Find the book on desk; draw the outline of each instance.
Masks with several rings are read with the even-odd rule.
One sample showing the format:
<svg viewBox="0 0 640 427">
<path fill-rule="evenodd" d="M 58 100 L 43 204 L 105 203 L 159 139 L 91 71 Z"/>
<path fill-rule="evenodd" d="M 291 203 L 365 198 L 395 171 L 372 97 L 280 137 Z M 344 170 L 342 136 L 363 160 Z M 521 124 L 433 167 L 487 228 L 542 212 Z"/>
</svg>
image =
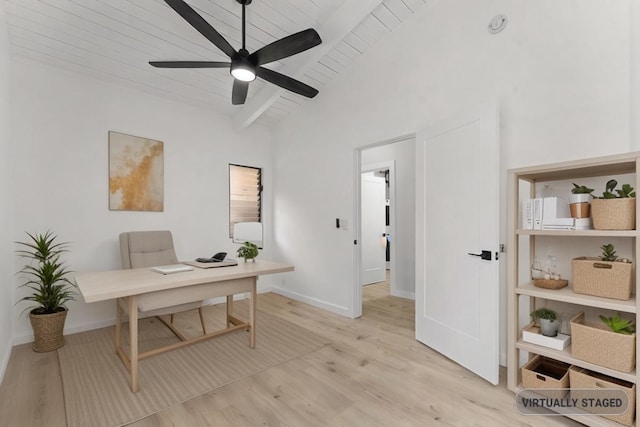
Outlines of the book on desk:
<svg viewBox="0 0 640 427">
<path fill-rule="evenodd" d="M 182 261 L 182 263 L 191 266 L 205 269 L 210 268 L 225 267 L 238 265 L 237 261 L 232 259 L 224 259 L 226 260 L 215 262 L 209 262 L 187 261 Z"/>
<path fill-rule="evenodd" d="M 178 264 L 168 265 L 152 267 L 150 269 L 155 272 L 163 274 L 171 274 L 189 271 L 191 271 L 195 268 L 193 267 L 205 269 L 210 268 L 223 267 L 234 266 L 238 264 L 235 260 L 230 259 L 218 262 L 210 262 L 186 261 L 182 261 Z"/>
</svg>

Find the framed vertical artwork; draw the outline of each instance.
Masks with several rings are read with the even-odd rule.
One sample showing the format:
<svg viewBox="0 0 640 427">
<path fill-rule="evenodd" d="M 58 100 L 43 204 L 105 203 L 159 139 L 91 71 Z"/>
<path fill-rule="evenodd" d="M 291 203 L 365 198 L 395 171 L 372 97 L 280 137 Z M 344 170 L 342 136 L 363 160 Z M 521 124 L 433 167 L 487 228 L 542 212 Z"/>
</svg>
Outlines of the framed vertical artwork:
<svg viewBox="0 0 640 427">
<path fill-rule="evenodd" d="M 163 142 L 145 138 L 109 131 L 108 137 L 109 149 L 109 210 L 140 211 L 164 211 L 164 173 Z"/>
</svg>

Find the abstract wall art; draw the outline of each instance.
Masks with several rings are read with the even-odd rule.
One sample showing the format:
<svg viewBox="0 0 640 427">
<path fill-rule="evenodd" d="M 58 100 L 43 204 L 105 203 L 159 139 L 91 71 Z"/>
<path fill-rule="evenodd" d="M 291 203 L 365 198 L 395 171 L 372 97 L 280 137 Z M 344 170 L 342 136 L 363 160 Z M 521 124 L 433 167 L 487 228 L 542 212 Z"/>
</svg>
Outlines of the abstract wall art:
<svg viewBox="0 0 640 427">
<path fill-rule="evenodd" d="M 109 210 L 141 211 L 164 211 L 164 173 L 163 142 L 116 132 L 109 131 Z"/>
</svg>

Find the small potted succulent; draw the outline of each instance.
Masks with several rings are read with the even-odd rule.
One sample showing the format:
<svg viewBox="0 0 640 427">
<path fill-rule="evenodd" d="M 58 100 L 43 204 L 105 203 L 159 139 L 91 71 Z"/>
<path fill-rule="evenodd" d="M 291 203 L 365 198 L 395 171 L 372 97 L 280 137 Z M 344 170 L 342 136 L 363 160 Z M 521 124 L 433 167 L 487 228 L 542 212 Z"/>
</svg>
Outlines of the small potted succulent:
<svg viewBox="0 0 640 427">
<path fill-rule="evenodd" d="M 601 321 L 610 328 L 612 332 L 628 335 L 632 335 L 635 331 L 635 325 L 633 320 L 625 320 L 621 318 L 621 314 L 619 312 L 614 316 L 610 317 L 606 317 L 602 315 L 599 316 Z"/>
<path fill-rule="evenodd" d="M 610 317 L 599 316 L 602 323 L 593 323 L 585 320 L 585 313 L 582 312 L 572 320 L 571 326 L 572 336 L 572 357 L 622 372 L 630 372 L 635 368 L 636 356 L 636 342 L 635 325 L 633 321 L 623 319 L 620 313 Z"/>
<path fill-rule="evenodd" d="M 532 321 L 537 321 L 539 322 L 542 335 L 553 337 L 557 335 L 559 327 L 559 323 L 557 320 L 557 314 L 554 310 L 544 307 L 537 309 L 530 314 Z"/>
<path fill-rule="evenodd" d="M 595 190 L 584 186 L 573 183 L 574 188 L 571 190 L 570 201 L 570 210 L 572 218 L 588 218 L 590 213 L 590 202 L 593 197 L 591 193 Z"/>
<path fill-rule="evenodd" d="M 258 246 L 253 243 L 246 241 L 237 251 L 237 256 L 243 258 L 245 263 L 249 260 L 255 263 L 255 258 L 257 257 L 259 252 L 258 250 Z"/>
<path fill-rule="evenodd" d="M 611 179 L 606 183 L 606 188 L 601 197 L 597 197 L 591 202 L 591 206 L 593 225 L 594 229 L 605 230 L 630 230 L 635 229 L 636 195 L 633 187 L 629 184 L 622 185 L 621 189 L 616 189 L 618 183 L 615 179 Z"/>
</svg>

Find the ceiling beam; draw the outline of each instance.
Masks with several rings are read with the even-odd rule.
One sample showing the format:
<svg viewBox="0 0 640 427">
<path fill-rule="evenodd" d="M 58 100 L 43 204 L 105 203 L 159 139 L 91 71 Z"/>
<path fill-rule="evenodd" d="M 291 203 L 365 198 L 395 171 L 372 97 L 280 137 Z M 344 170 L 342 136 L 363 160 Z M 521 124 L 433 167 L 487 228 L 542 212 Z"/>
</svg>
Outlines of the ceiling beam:
<svg viewBox="0 0 640 427">
<path fill-rule="evenodd" d="M 380 4 L 383 0 L 348 0 L 317 30 L 323 42 L 314 48 L 286 60 L 285 65 L 277 71 L 294 78 L 299 78 L 329 52 L 369 14 Z M 266 84 L 263 89 L 250 99 L 234 117 L 234 127 L 238 130 L 246 129 L 277 100 L 284 89 L 272 84 Z"/>
</svg>

